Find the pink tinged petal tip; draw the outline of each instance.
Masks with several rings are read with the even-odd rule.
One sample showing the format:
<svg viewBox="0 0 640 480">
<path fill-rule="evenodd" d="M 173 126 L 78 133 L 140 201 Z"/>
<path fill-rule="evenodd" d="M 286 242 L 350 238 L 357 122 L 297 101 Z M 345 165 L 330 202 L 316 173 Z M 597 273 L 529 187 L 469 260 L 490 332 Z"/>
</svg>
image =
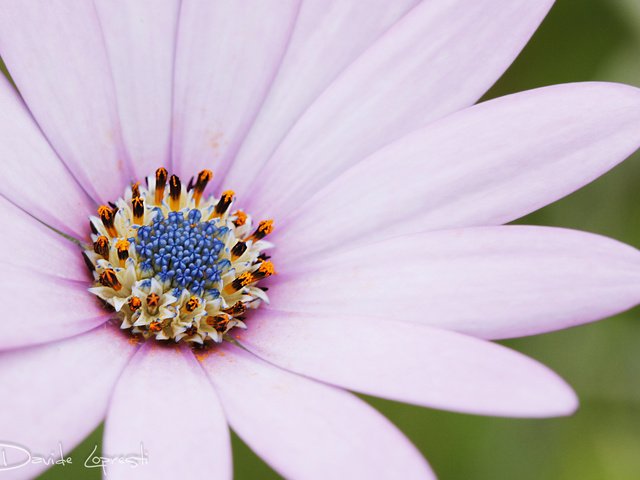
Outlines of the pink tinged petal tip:
<svg viewBox="0 0 640 480">
<path fill-rule="evenodd" d="M 59 458 L 61 449 L 66 458 L 76 445 L 98 426 L 104 417 L 109 396 L 118 376 L 135 349 L 126 338 L 112 328 L 100 327 L 85 334 L 55 343 L 0 353 L 0 382 L 4 392 L 0 399 L 0 421 L 3 443 L 19 444 L 37 456 Z M 2 478 L 34 478 L 48 465 L 32 463 L 17 469 L 2 472 Z M 5 447 L 8 463 L 24 461 L 24 455 L 17 457 L 12 455 L 21 453 L 17 450 Z"/>
<path fill-rule="evenodd" d="M 338 314 L 321 316 L 265 310 L 254 315 L 247 331 L 236 336 L 243 346 L 264 359 L 286 369 L 323 381 L 359 392 L 423 406 L 468 413 L 513 417 L 550 417 L 572 414 L 577 407 L 577 399 L 570 387 L 551 370 L 531 359 L 499 345 L 457 333 L 414 324 Z"/>
<path fill-rule="evenodd" d="M 357 479 L 394 479 L 400 476 L 404 479 L 431 479 L 435 478 L 421 454 L 398 429 L 371 407 L 350 393 L 288 372 L 262 361 L 244 350 L 228 344 L 201 358 L 202 365 L 216 388 L 232 427 L 251 448 L 285 478 L 308 479 L 344 478 Z"/>
<path fill-rule="evenodd" d="M 109 63 L 106 53 L 100 23 L 93 3 L 82 0 L 48 0 L 44 9 L 40 2 L 17 0 L 6 0 L 0 11 L 0 53 L 30 110 L 51 144 L 73 174 L 96 202 L 104 203 L 120 193 L 123 183 L 130 179 L 128 158 L 122 144 L 115 92 Z"/>
<path fill-rule="evenodd" d="M 582 232 L 556 228 L 521 226 L 500 226 L 450 230 L 403 236 L 341 252 L 300 266 L 276 260 L 281 270 L 300 268 L 299 272 L 283 273 L 277 287 L 269 291 L 272 308 L 319 314 L 331 314 L 336 311 L 346 314 L 373 316 L 425 324 L 487 338 L 505 338 L 537 334 L 578 325 L 610 316 L 632 307 L 640 302 L 640 253 L 637 249 L 608 238 Z"/>
<path fill-rule="evenodd" d="M 97 0 L 96 6 L 113 78 L 123 139 L 133 163 L 133 178 L 141 179 L 153 172 L 160 165 L 168 166 L 171 119 L 174 55 L 180 5 L 180 0 L 165 0 L 161 2 L 154 0 Z"/>
<path fill-rule="evenodd" d="M 176 54 L 172 156 L 174 172 L 186 179 L 203 168 L 210 168 L 219 173 L 233 157 L 260 107 L 281 61 L 299 9 L 299 0 L 283 0 L 276 2 L 257 2 L 249 0 L 223 0 L 211 2 L 184 0 L 181 7 Z"/>
<path fill-rule="evenodd" d="M 415 132 L 388 146 L 352 168 L 298 209 L 298 213 L 289 221 L 278 238 L 278 245 L 287 249 L 290 258 L 320 250 L 329 250 L 356 239 L 376 239 L 400 234 L 455 227 L 506 223 L 548 204 L 576 190 L 609 170 L 635 151 L 640 144 L 640 90 L 619 84 L 584 83 L 553 86 L 507 96 L 471 107 Z"/>
<path fill-rule="evenodd" d="M 0 350 L 42 343 L 72 336 L 91 329 L 108 320 L 110 315 L 87 291 L 90 276 L 79 249 L 76 245 L 42 224 L 0 196 L 0 216 L 8 227 L 0 239 L 0 263 L 2 270 L 0 277 L 0 300 L 5 307 L 5 319 L 0 324 Z"/>
<path fill-rule="evenodd" d="M 189 349 L 185 348 L 160 346 L 152 342 L 146 342 L 127 366 L 118 382 L 111 399 L 105 427 L 104 442 L 104 455 L 134 454 L 141 456 L 141 448 L 148 462 L 135 466 L 112 463 L 108 465 L 106 478 L 123 479 L 202 478 L 205 471 L 210 478 L 232 479 L 231 449 L 228 430 L 222 409 L 213 388 Z"/>
<path fill-rule="evenodd" d="M 89 212 L 92 207 L 90 200 L 47 142 L 19 96 L 5 78 L 0 74 L 0 156 L 3 166 L 3 178 L 0 184 L 0 194 L 41 221 L 67 234 L 80 238 L 86 227 L 86 215 L 78 212 Z"/>
<path fill-rule="evenodd" d="M 476 102 L 500 76 L 521 50 L 549 10 L 552 1 L 502 0 L 454 0 L 445 2 L 431 1 L 421 2 L 391 28 L 344 71 L 302 115 L 279 146 L 260 174 L 250 176 L 257 180 L 249 188 L 255 199 L 246 207 L 256 214 L 282 218 L 306 198 L 351 166 L 385 145 L 420 127 Z M 249 175 L 245 168 L 234 172 L 238 175 Z M 236 186 L 233 178 L 234 187 L 242 197 L 243 190 Z"/>
</svg>

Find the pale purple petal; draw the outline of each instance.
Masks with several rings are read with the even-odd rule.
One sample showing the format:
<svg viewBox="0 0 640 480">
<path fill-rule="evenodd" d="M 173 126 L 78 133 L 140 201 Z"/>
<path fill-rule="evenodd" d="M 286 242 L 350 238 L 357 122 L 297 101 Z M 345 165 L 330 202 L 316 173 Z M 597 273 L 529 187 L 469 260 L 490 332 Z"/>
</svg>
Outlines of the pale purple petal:
<svg viewBox="0 0 640 480">
<path fill-rule="evenodd" d="M 159 166 L 168 164 L 171 121 L 174 54 L 180 4 L 180 0 L 97 0 L 96 5 L 114 80 L 123 138 L 133 165 L 134 178 L 141 179 L 153 172 Z"/>
<path fill-rule="evenodd" d="M 0 215 L 9 227 L 0 238 L 0 264 L 2 271 L 0 278 L 0 299 L 5 307 L 5 314 L 0 326 L 0 350 L 41 343 L 68 337 L 87 331 L 106 321 L 110 315 L 101 306 L 95 296 L 88 294 L 90 275 L 84 262 L 79 247 L 42 224 L 0 196 Z"/>
<path fill-rule="evenodd" d="M 0 324 L 0 350 L 38 344 L 66 338 L 91 329 L 107 321 L 111 317 L 99 303 L 98 299 L 87 291 L 90 283 L 76 281 L 8 265 L 2 264 L 2 275 L 0 279 L 1 300 L 5 306 L 4 318 Z"/>
<path fill-rule="evenodd" d="M 257 2 L 249 0 L 228 0 L 212 1 L 184 0 L 181 7 L 176 56 L 172 158 L 175 172 L 187 178 L 204 168 L 218 169 L 232 158 L 263 101 L 269 86 L 279 66 L 299 8 L 299 0 L 283 0 L 276 2 Z"/>
<path fill-rule="evenodd" d="M 45 5 L 41 2 L 18 0 L 6 0 L 0 10 L 0 53 L 29 108 L 53 147 L 85 189 L 97 201 L 108 201 L 122 193 L 123 182 L 129 181 L 128 161 L 123 150 L 112 78 L 99 23 L 93 3 L 82 0 L 48 0 Z"/>
<path fill-rule="evenodd" d="M 242 190 L 253 177 L 249 172 L 255 172 L 260 165 L 265 162 L 291 127 L 304 111 L 338 75 L 412 8 L 417 4 L 419 0 L 404 0 L 365 2 L 361 0 L 304 0 L 290 42 L 277 75 L 249 133 L 231 166 L 232 174 L 223 185 Z"/>
<path fill-rule="evenodd" d="M 9 265 L 34 273 L 74 280 L 87 281 L 90 276 L 78 246 L 38 221 L 22 210 L 4 198 L 0 197 L 0 216 L 7 227 L 0 238 L 0 264 Z"/>
<path fill-rule="evenodd" d="M 0 353 L 0 381 L 3 391 L 0 401 L 0 422 L 3 442 L 18 444 L 28 449 L 35 455 L 59 457 L 59 443 L 65 456 L 101 422 L 106 412 L 109 395 L 122 369 L 135 350 L 126 337 L 111 327 L 100 327 L 90 332 L 62 341 L 41 346 Z M 12 471 L 2 472 L 2 478 L 33 478 L 47 466 L 31 464 Z M 21 453 L 13 449 L 5 448 L 8 463 L 12 461 L 10 455 Z M 16 455 L 13 459 L 18 462 L 26 457 Z"/>
<path fill-rule="evenodd" d="M 4 76 L 0 75 L 0 156 L 3 166 L 3 178 L 0 184 L 0 193 L 12 202 L 47 224 L 61 231 L 79 238 L 86 229 L 86 215 L 91 209 L 91 202 L 51 148 L 33 120 L 22 101 Z"/>
<path fill-rule="evenodd" d="M 251 448 L 285 478 L 306 479 L 348 478 L 355 479 L 397 479 L 400 471 L 403 479 L 426 479 L 434 477 L 422 456 L 401 432 L 374 409 L 350 393 L 298 376 L 275 367 L 232 345 L 226 345 L 200 359 L 216 389 L 232 427 Z"/>
<path fill-rule="evenodd" d="M 269 290 L 272 308 L 319 314 L 342 313 L 421 323 L 486 338 L 503 338 L 530 335 L 573 326 L 607 317 L 640 304 L 640 251 L 611 239 L 583 232 L 553 228 L 521 226 L 503 226 L 443 231 L 403 236 L 337 253 L 302 267 L 302 271 L 282 274 L 277 286 Z M 286 273 L 286 264 L 279 267 Z"/>
<path fill-rule="evenodd" d="M 447 2 L 424 1 L 398 22 L 343 73 L 303 115 L 280 145 L 258 177 L 243 169 L 227 183 L 242 195 L 249 190 L 253 199 L 246 207 L 256 214 L 269 214 L 281 217 L 310 194 L 322 187 L 347 168 L 388 143 L 428 123 L 476 102 L 503 72 L 518 54 L 546 14 L 553 1 L 501 0 L 455 0 Z M 249 189 L 235 180 L 246 175 L 256 180 Z"/>
<path fill-rule="evenodd" d="M 170 346 L 164 347 L 148 341 L 138 352 L 126 368 L 113 393 L 105 425 L 104 454 L 110 456 L 133 454 L 140 455 L 141 447 L 148 456 L 148 463 L 134 467 L 119 463 L 109 463 L 105 478 L 121 479 L 200 478 L 230 479 L 232 475 L 231 455 L 229 433 L 221 406 L 213 389 L 202 369 L 188 349 Z"/>
<path fill-rule="evenodd" d="M 545 417 L 571 414 L 575 409 L 578 401 L 569 386 L 553 372 L 533 360 L 499 345 L 457 333 L 404 322 L 393 322 L 344 314 L 318 315 L 262 310 L 253 315 L 247 331 L 236 335 L 241 344 L 260 357 L 283 368 L 359 392 L 428 407 L 477 414 L 522 417 Z"/>
<path fill-rule="evenodd" d="M 625 85 L 602 83 L 584 83 L 553 86 L 503 97 L 469 108 L 410 135 L 387 147 L 355 166 L 309 200 L 282 230 L 277 244 L 285 250 L 289 259 L 320 250 L 329 250 L 356 240 L 373 240 L 400 234 L 455 227 L 506 223 L 561 198 L 593 180 L 626 158 L 640 145 L 640 90 Z"/>
</svg>

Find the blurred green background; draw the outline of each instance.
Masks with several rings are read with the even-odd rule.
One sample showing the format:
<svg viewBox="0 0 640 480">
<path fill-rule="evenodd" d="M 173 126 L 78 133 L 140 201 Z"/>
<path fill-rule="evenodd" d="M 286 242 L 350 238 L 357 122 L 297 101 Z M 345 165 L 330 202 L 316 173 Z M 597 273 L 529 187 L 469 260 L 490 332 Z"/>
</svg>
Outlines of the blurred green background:
<svg viewBox="0 0 640 480">
<path fill-rule="evenodd" d="M 480 417 L 442 412 L 371 398 L 366 398 L 407 434 L 424 454 L 442 480 L 503 479 L 640 480 L 640 309 L 636 309 L 609 320 L 565 331 L 504 343 L 541 361 L 557 371 L 573 385 L 581 400 L 581 409 L 571 418 L 544 420 L 520 420 Z M 519 58 L 485 98 L 493 97 L 555 83 L 592 80 L 615 81 L 640 86 L 640 0 L 557 0 L 556 5 Z M 621 166 L 580 191 L 523 219 L 517 223 L 564 226 L 603 234 L 640 247 L 640 153 Z M 73 452 L 74 466 L 53 468 L 39 478 L 48 480 L 77 478 L 100 479 L 99 469 L 88 470 L 80 466 L 95 444 L 100 444 L 102 432 L 100 428 Z M 234 436 L 233 442 L 236 479 L 266 479 L 279 477 Z"/>
</svg>

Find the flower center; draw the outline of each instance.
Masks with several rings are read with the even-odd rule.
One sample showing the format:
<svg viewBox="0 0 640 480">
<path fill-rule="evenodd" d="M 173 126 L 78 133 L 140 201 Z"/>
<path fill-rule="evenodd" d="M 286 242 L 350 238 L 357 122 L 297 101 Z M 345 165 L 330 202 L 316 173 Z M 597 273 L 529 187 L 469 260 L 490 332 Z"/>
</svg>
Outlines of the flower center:
<svg viewBox="0 0 640 480">
<path fill-rule="evenodd" d="M 257 286 L 261 280 L 275 273 L 273 265 L 263 251 L 272 245 L 262 239 L 274 230 L 272 220 L 261 221 L 254 230 L 251 218 L 240 210 L 233 211 L 234 192 L 225 190 L 219 198 L 203 198 L 203 193 L 213 174 L 205 169 L 185 188 L 176 174 L 169 177 L 165 168 L 159 168 L 153 176 L 147 177 L 147 188 L 136 183 L 126 189 L 124 196 L 109 206 L 98 207 L 98 216 L 90 218 L 93 244 L 83 251 L 94 275 L 95 285 L 89 290 L 114 308 L 121 328 L 146 338 L 203 343 L 208 340 L 220 343 L 228 331 L 235 327 L 246 328 L 243 322 L 245 310 L 258 307 L 262 301 L 268 301 L 265 291 Z"/>
</svg>

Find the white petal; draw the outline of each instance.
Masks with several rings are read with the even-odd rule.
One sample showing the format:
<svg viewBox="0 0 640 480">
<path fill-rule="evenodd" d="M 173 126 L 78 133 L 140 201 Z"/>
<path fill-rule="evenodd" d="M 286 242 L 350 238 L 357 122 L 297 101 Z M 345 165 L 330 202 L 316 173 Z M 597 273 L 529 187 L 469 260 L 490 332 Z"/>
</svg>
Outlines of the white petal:
<svg viewBox="0 0 640 480">
<path fill-rule="evenodd" d="M 122 463 L 108 463 L 106 478 L 123 479 L 200 478 L 205 471 L 210 478 L 223 479 L 232 477 L 231 451 L 228 431 L 223 412 L 211 384 L 188 348 L 164 347 L 149 341 L 139 351 L 127 367 L 119 380 L 112 397 L 105 425 L 104 455 L 140 454 L 141 448 L 148 457 L 148 463 L 135 466 Z"/>
<path fill-rule="evenodd" d="M 417 4 L 418 0 L 371 1 L 353 0 L 304 0 L 290 42 L 277 75 L 249 133 L 231 166 L 231 176 L 223 185 L 236 189 L 246 187 L 245 182 L 252 179 L 250 172 L 255 172 L 274 150 L 295 122 L 315 99 L 358 57 L 404 15 Z"/>
<path fill-rule="evenodd" d="M 41 346 L 0 353 L 0 382 L 4 392 L 0 399 L 0 422 L 3 442 L 22 445 L 35 455 L 59 457 L 60 445 L 65 456 L 101 422 L 106 412 L 109 395 L 121 371 L 136 348 L 124 336 L 111 327 L 104 326 L 79 336 L 62 341 Z M 9 473 L 18 478 L 33 478 L 48 466 L 41 464 L 30 464 L 18 469 L 2 473 L 4 479 Z M 19 451 L 5 447 L 8 463 L 24 461 L 25 456 Z"/>
<path fill-rule="evenodd" d="M 247 330 L 235 335 L 244 347 L 269 362 L 292 371 L 345 388 L 368 394 L 429 407 L 477 414 L 522 417 L 546 417 L 573 413 L 578 401 L 569 386 L 553 372 L 533 360 L 499 345 L 452 332 L 404 322 L 392 322 L 343 314 L 317 315 L 262 310 L 251 318 Z"/>
<path fill-rule="evenodd" d="M 0 239 L 0 264 L 2 271 L 0 278 L 0 301 L 4 307 L 5 318 L 0 324 L 0 350 L 42 343 L 69 337 L 94 328 L 107 320 L 111 316 L 88 291 L 91 277 L 78 246 L 42 224 L 0 196 L 0 216 L 8 227 Z"/>
<path fill-rule="evenodd" d="M 501 224 L 515 219 L 565 196 L 598 177 L 622 161 L 640 145 L 640 90 L 629 86 L 605 83 L 585 83 L 553 86 L 512 95 L 471 107 L 410 135 L 383 149 L 352 168 L 308 201 L 285 227 L 276 243 L 287 251 L 287 259 L 320 250 L 329 250 L 356 240 L 375 240 L 404 233 L 465 226 Z"/>
<path fill-rule="evenodd" d="M 293 207 L 352 165 L 383 146 L 420 127 L 476 102 L 499 77 L 522 49 L 549 9 L 552 0 L 509 0 L 452 0 L 422 2 L 385 33 L 309 106 L 284 139 L 258 176 L 255 168 L 234 167 L 236 175 L 227 182 L 243 198 L 245 193 L 250 193 L 253 199 L 245 207 L 259 217 L 268 213 L 281 218 Z M 237 177 L 255 181 L 250 187 Z"/>
<path fill-rule="evenodd" d="M 355 248 L 300 267 L 302 271 L 282 274 L 279 283 L 269 290 L 272 308 L 331 315 L 335 310 L 345 314 L 363 315 L 425 324 L 487 338 L 503 338 L 530 335 L 566 328 L 610 316 L 640 303 L 640 250 L 604 237 L 565 229 L 520 226 L 505 226 L 454 230 L 404 236 Z M 282 264 L 276 259 L 276 263 L 283 272 L 297 265 Z"/>
<path fill-rule="evenodd" d="M 403 479 L 426 479 L 434 477 L 419 451 L 385 418 L 364 402 L 349 393 L 290 373 L 273 366 L 234 346 L 225 345 L 200 360 L 218 392 L 232 427 L 260 456 L 285 478 L 306 479 L 346 478 L 353 479 L 397 479 L 400 472 Z"/>
<path fill-rule="evenodd" d="M 93 3 L 82 0 L 47 0 L 45 9 L 42 2 L 18 0 L 6 0 L 0 10 L 0 53 L 32 114 L 53 147 L 85 190 L 97 201 L 107 202 L 120 195 L 124 184 L 130 180 L 129 161 L 122 143 L 114 87 L 100 26 Z"/>
<path fill-rule="evenodd" d="M 113 77 L 123 138 L 129 154 L 132 159 L 134 179 L 141 180 L 153 172 L 159 166 L 168 165 L 171 120 L 174 56 L 180 6 L 180 0 L 97 0 L 96 5 Z"/>
<path fill-rule="evenodd" d="M 87 216 L 93 208 L 92 203 L 48 143 L 19 96 L 4 77 L 0 75 L 0 155 L 3 167 L 3 179 L 0 185 L 0 192 L 13 203 L 47 224 L 67 234 L 81 238 L 87 227 Z"/>
<path fill-rule="evenodd" d="M 297 15 L 299 0 L 280 0 L 276 2 L 258 2 L 250 0 L 223 0 L 211 1 L 183 0 L 181 9 L 176 56 L 172 156 L 174 171 L 186 180 L 204 167 L 220 171 L 236 152 L 259 108 L 278 68 Z"/>
</svg>

